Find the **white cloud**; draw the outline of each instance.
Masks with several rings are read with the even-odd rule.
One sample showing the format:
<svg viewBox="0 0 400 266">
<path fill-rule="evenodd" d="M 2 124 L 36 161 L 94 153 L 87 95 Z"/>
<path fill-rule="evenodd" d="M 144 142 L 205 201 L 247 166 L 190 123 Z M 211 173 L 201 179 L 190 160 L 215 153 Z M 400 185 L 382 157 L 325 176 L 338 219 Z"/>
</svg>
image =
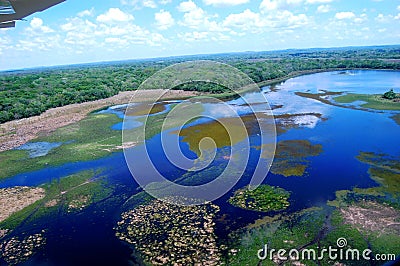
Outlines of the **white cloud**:
<svg viewBox="0 0 400 266">
<path fill-rule="evenodd" d="M 30 23 L 30 26 L 33 28 L 40 28 L 43 24 L 43 20 L 39 18 L 36 18 L 36 17 L 32 19 Z"/>
<path fill-rule="evenodd" d="M 177 7 L 180 12 L 189 12 L 197 9 L 198 8 L 196 4 L 192 1 L 190 0 L 188 1 L 182 2 L 177 6 L 179 7 Z"/>
<path fill-rule="evenodd" d="M 156 13 L 155 12 L 155 16 L 156 26 L 161 30 L 165 30 L 171 27 L 175 24 L 174 18 L 172 17 L 171 13 L 167 11 L 162 10 Z"/>
<path fill-rule="evenodd" d="M 45 26 L 43 24 L 43 20 L 39 18 L 35 17 L 31 20 L 30 25 L 30 27 L 26 29 L 29 31 L 29 32 L 38 34 L 43 33 L 50 33 L 55 31 L 50 28 L 51 27 Z"/>
<path fill-rule="evenodd" d="M 265 13 L 271 11 L 279 9 L 286 9 L 292 6 L 298 5 L 302 3 L 304 1 L 302 0 L 263 0 L 260 5 L 260 10 Z"/>
<path fill-rule="evenodd" d="M 105 37 L 105 41 L 106 43 L 120 46 L 127 46 L 129 44 L 127 40 L 122 38 L 110 37 L 106 38 Z"/>
<path fill-rule="evenodd" d="M 368 18 L 367 14 L 364 13 L 362 14 L 358 17 L 354 19 L 354 22 L 359 24 L 362 23 L 366 22 L 368 19 Z"/>
<path fill-rule="evenodd" d="M 140 9 L 144 7 L 151 8 L 157 8 L 157 5 L 154 0 L 121 0 L 121 4 L 123 5 L 127 5 L 132 6 L 136 9 Z M 169 2 L 165 0 L 163 1 L 159 1 L 162 2 L 167 3 Z"/>
<path fill-rule="evenodd" d="M 189 32 L 182 34 L 178 34 L 178 37 L 187 42 L 191 42 L 203 40 L 208 40 L 209 32 L 201 32 L 195 31 L 193 32 Z"/>
<path fill-rule="evenodd" d="M 330 11 L 331 10 L 331 6 L 329 5 L 320 5 L 319 7 L 318 5 L 317 12 L 320 13 L 326 13 Z"/>
<path fill-rule="evenodd" d="M 7 50 L 7 49 L 9 46 L 11 42 L 10 41 L 7 37 L 0 37 L 0 56 L 2 53 L 3 49 L 6 50 Z"/>
<path fill-rule="evenodd" d="M 390 21 L 394 18 L 397 19 L 397 17 L 393 17 L 393 15 L 385 15 L 381 13 L 379 14 L 377 14 L 379 15 L 375 17 L 375 20 L 380 23 L 387 23 L 392 22 Z"/>
<path fill-rule="evenodd" d="M 105 23 L 120 22 L 126 22 L 134 20 L 134 17 L 130 14 L 128 14 L 122 11 L 118 8 L 111 8 L 104 14 L 102 14 L 97 17 L 97 21 Z"/>
<path fill-rule="evenodd" d="M 203 0 L 204 4 L 208 5 L 217 6 L 234 6 L 244 4 L 249 2 L 249 0 Z"/>
<path fill-rule="evenodd" d="M 154 1 L 150 0 L 145 0 L 144 2 L 143 0 L 143 5 L 144 7 L 153 8 L 157 8 L 157 5 Z"/>
<path fill-rule="evenodd" d="M 262 15 L 258 13 L 255 13 L 248 9 L 238 14 L 232 14 L 227 17 L 226 18 L 223 23 L 224 27 L 238 28 L 242 30 L 242 32 L 261 33 L 261 32 L 270 31 L 276 28 L 282 28 L 291 29 L 306 25 L 309 21 L 307 16 L 304 14 L 300 14 L 296 15 L 291 12 L 287 10 L 280 11 L 280 10 L 267 15 Z"/>
<path fill-rule="evenodd" d="M 398 5 L 397 8 L 398 11 L 400 11 L 400 5 Z"/>
<path fill-rule="evenodd" d="M 94 12 L 94 8 L 93 8 L 89 10 L 88 9 L 80 12 L 76 15 L 79 17 L 92 16 L 93 16 Z"/>
<path fill-rule="evenodd" d="M 261 21 L 259 13 L 255 13 L 248 9 L 247 9 L 241 13 L 237 14 L 231 14 L 224 19 L 223 25 L 227 27 L 234 27 L 239 28 L 244 31 L 251 30 L 257 30 L 261 25 Z"/>
<path fill-rule="evenodd" d="M 345 19 L 350 19 L 355 17 L 355 14 L 352 12 L 339 12 L 335 14 L 335 18 L 340 20 Z"/>
<path fill-rule="evenodd" d="M 188 1 L 184 2 L 181 2 L 179 6 L 177 7 L 180 12 L 184 12 L 183 20 L 179 22 L 179 25 L 191 28 L 200 31 L 206 30 L 211 32 L 220 31 L 225 31 L 218 23 L 212 20 L 213 17 L 208 14 L 203 9 L 199 7 L 192 1 Z"/>
<path fill-rule="evenodd" d="M 317 4 L 326 3 L 330 3 L 334 1 L 332 0 L 306 0 L 306 3 L 311 4 Z"/>
</svg>

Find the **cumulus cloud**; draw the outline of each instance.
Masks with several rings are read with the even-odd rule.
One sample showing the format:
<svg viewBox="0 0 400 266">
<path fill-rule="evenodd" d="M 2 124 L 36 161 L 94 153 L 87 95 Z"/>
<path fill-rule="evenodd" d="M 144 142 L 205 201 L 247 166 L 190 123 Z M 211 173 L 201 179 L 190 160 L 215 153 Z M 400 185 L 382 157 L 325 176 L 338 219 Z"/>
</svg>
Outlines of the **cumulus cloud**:
<svg viewBox="0 0 400 266">
<path fill-rule="evenodd" d="M 208 32 L 201 32 L 196 31 L 192 32 L 182 33 L 178 34 L 178 37 L 187 42 L 192 42 L 202 40 L 206 40 L 210 39 L 208 37 L 210 33 Z"/>
<path fill-rule="evenodd" d="M 339 12 L 335 14 L 335 18 L 340 20 L 345 19 L 351 19 L 355 17 L 355 14 L 352 12 Z"/>
<path fill-rule="evenodd" d="M 211 32 L 220 31 L 225 31 L 217 22 L 212 19 L 214 18 L 201 8 L 196 5 L 193 1 L 190 0 L 185 2 L 181 2 L 179 6 L 177 7 L 179 11 L 184 13 L 183 20 L 178 23 L 182 26 L 187 27 L 200 31 L 206 30 Z"/>
<path fill-rule="evenodd" d="M 265 13 L 268 12 L 280 9 L 286 9 L 292 6 L 301 4 L 304 1 L 302 0 L 263 0 L 260 5 L 260 10 Z"/>
<path fill-rule="evenodd" d="M 171 27 L 175 24 L 174 18 L 172 17 L 171 13 L 167 11 L 162 10 L 156 13 L 155 12 L 155 16 L 156 26 L 161 30 L 165 30 Z"/>
<path fill-rule="evenodd" d="M 235 14 L 231 14 L 225 18 L 224 23 L 223 21 L 224 26 L 229 27 L 234 27 L 239 28 L 242 30 L 254 30 L 261 26 L 261 21 L 259 13 L 255 13 L 248 9 L 247 9 L 241 13 Z"/>
<path fill-rule="evenodd" d="M 320 13 L 326 13 L 330 11 L 331 10 L 331 6 L 329 5 L 320 5 L 319 7 L 318 5 L 317 12 Z"/>
<path fill-rule="evenodd" d="M 136 9 L 140 9 L 144 7 L 151 8 L 157 8 L 157 5 L 154 0 L 121 0 L 121 4 L 123 5 L 127 5 L 132 6 Z M 159 1 L 161 2 L 168 3 L 168 0 L 163 0 L 165 1 Z"/>
<path fill-rule="evenodd" d="M 330 3 L 334 1 L 332 0 L 306 0 L 306 3 L 311 4 L 317 4 L 326 3 Z"/>
<path fill-rule="evenodd" d="M 39 18 L 35 17 L 31 20 L 30 24 L 30 28 L 28 28 L 28 32 L 29 31 L 32 33 L 50 33 L 55 31 L 50 28 L 51 27 L 45 26 L 43 24 L 43 20 Z"/>
<path fill-rule="evenodd" d="M 180 12 L 189 12 L 197 9 L 198 8 L 196 4 L 192 1 L 190 0 L 188 1 L 182 2 L 177 6 L 179 7 L 177 7 Z"/>
<path fill-rule="evenodd" d="M 234 6 L 244 4 L 249 2 L 251 0 L 203 0 L 204 4 L 208 5 L 217 6 Z"/>
<path fill-rule="evenodd" d="M 358 17 L 357 16 L 354 20 L 354 22 L 359 24 L 362 23 L 366 22 L 368 19 L 368 18 L 367 14 L 364 13 L 362 14 Z"/>
<path fill-rule="evenodd" d="M 120 22 L 126 22 L 134 20 L 134 19 L 133 15 L 126 13 L 122 11 L 118 8 L 111 8 L 104 14 L 102 14 L 97 17 L 97 21 L 105 23 Z"/>
<path fill-rule="evenodd" d="M 80 12 L 76 15 L 79 17 L 92 16 L 93 16 L 94 12 L 94 8 L 93 8 L 89 10 L 88 9 Z"/>
<path fill-rule="evenodd" d="M 308 17 L 304 14 L 300 14 L 296 15 L 291 12 L 287 10 L 279 10 L 270 14 L 266 15 L 262 15 L 258 13 L 255 13 L 248 9 L 241 13 L 228 15 L 222 24 L 226 27 L 232 27 L 241 29 L 243 32 L 247 32 L 258 33 L 271 30 L 275 28 L 284 28 L 291 29 L 299 27 L 308 24 Z"/>
</svg>

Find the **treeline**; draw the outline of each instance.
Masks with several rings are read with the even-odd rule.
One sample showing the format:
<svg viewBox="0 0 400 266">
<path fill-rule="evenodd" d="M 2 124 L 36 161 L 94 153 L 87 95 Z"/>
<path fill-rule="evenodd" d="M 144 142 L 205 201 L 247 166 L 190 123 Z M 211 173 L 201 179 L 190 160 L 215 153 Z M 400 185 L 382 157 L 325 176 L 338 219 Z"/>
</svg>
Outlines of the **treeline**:
<svg viewBox="0 0 400 266">
<path fill-rule="evenodd" d="M 256 82 L 260 82 L 278 78 L 282 78 L 294 72 L 310 70 L 320 70 L 336 68 L 341 69 L 363 68 L 400 70 L 400 47 L 396 46 L 388 47 L 373 47 L 367 48 L 290 50 L 275 52 L 258 52 L 233 54 L 206 55 L 187 57 L 179 57 L 163 59 L 137 61 L 109 64 L 96 64 L 37 70 L 23 71 L 12 73 L 3 72 L 0 76 L 0 123 L 40 114 L 48 109 L 74 103 L 78 103 L 110 97 L 121 91 L 136 90 L 142 82 L 159 70 L 169 65 L 185 61 L 201 59 L 215 60 L 229 64 L 239 69 L 248 75 Z M 179 89 L 203 91 L 215 93 L 222 93 L 227 89 L 217 85 L 204 83 L 180 85 Z"/>
</svg>

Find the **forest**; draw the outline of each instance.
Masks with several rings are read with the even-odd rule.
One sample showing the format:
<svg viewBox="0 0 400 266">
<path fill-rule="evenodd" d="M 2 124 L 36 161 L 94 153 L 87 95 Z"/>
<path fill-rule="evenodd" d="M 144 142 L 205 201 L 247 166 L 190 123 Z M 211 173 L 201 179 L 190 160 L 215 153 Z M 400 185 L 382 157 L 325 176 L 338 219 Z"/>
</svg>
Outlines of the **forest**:
<svg viewBox="0 0 400 266">
<path fill-rule="evenodd" d="M 366 47 L 290 50 L 266 52 L 251 52 L 227 54 L 205 55 L 138 60 L 119 62 L 79 65 L 0 72 L 0 123 L 41 114 L 48 109 L 61 106 L 106 98 L 117 94 L 121 91 L 136 90 L 142 82 L 162 68 L 180 62 L 195 60 L 212 60 L 222 62 L 237 68 L 247 74 L 257 83 L 276 80 L 300 74 L 305 71 L 318 71 L 338 69 L 377 69 L 400 70 L 400 46 L 381 46 L 377 47 Z M 201 84 L 196 86 L 190 85 L 180 85 L 178 89 L 193 90 L 215 93 L 223 93 L 227 88 L 211 84 Z"/>
</svg>

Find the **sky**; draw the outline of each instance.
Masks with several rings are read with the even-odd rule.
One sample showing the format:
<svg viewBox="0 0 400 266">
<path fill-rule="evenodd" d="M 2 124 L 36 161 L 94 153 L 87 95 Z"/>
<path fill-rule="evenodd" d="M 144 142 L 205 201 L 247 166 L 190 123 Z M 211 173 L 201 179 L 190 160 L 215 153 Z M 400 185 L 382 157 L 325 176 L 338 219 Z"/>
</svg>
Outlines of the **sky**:
<svg viewBox="0 0 400 266">
<path fill-rule="evenodd" d="M 46 66 L 121 60 L 229 52 L 264 51 L 296 48 L 337 47 L 400 44 L 400 0 L 260 0 L 256 1 L 244 0 L 194 0 L 184 1 L 162 0 L 68 0 L 42 12 L 36 13 L 17 23 L 15 28 L 7 29 L 0 29 L 0 70 L 6 70 Z"/>
</svg>

